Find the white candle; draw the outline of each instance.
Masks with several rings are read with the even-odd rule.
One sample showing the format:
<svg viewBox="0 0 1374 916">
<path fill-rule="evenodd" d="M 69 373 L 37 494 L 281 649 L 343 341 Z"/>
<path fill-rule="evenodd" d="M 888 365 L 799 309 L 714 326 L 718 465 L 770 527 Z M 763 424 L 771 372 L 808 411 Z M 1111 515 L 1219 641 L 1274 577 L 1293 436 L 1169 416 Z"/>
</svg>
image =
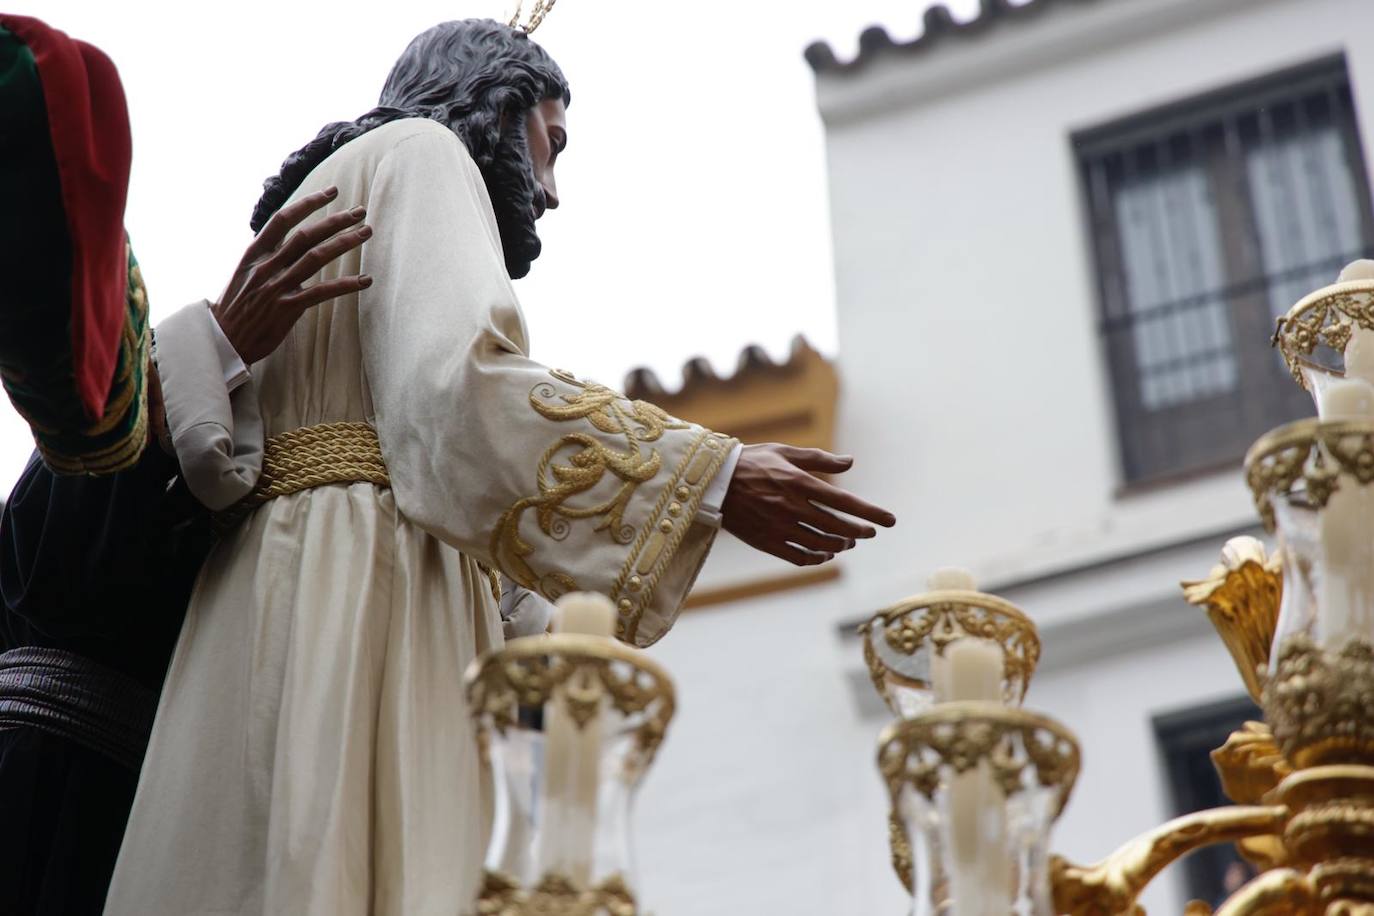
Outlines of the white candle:
<svg viewBox="0 0 1374 916">
<path fill-rule="evenodd" d="M 951 892 L 956 916 L 1006 916 L 1011 898 L 1013 866 L 1007 844 L 1005 797 L 992 776 L 990 761 L 984 759 L 974 769 L 951 777 L 948 788 L 951 848 Z M 943 654 L 932 659 L 932 679 L 936 702 L 965 701 L 1003 702 L 1004 657 L 1001 646 L 990 640 L 964 635 L 946 646 Z M 949 568 L 937 570 L 928 580 L 930 590 L 976 590 L 974 578 L 964 570 Z"/>
<path fill-rule="evenodd" d="M 1004 699 L 1002 687 L 1004 674 L 1003 650 L 1000 645 L 990 640 L 965 635 L 946 646 L 942 664 L 935 666 L 935 693 L 937 702 L 977 700 L 1002 703 Z"/>
<path fill-rule="evenodd" d="M 944 567 L 934 570 L 927 579 L 927 590 L 976 590 L 975 580 L 971 573 L 964 569 L 955 567 Z"/>
<path fill-rule="evenodd" d="M 962 700 L 978 700 L 1002 702 L 1003 652 L 1001 646 L 990 640 L 963 635 L 946 645 L 943 652 L 933 654 L 931 661 L 931 685 L 936 703 Z M 927 588 L 932 591 L 953 590 L 977 591 L 974 577 L 964 569 L 948 567 L 935 570 L 927 579 Z"/>
<path fill-rule="evenodd" d="M 1356 326 L 1344 351 L 1345 378 L 1374 384 L 1374 332 Z M 1327 396 L 1321 399 L 1319 411 L 1325 420 L 1333 418 L 1329 413 L 1331 406 Z"/>
<path fill-rule="evenodd" d="M 1374 260 L 1366 259 L 1360 259 L 1350 263 L 1344 267 L 1338 276 L 1337 282 L 1343 282 L 1374 279 Z"/>
<path fill-rule="evenodd" d="M 1319 644 L 1329 649 L 1338 649 L 1351 639 L 1374 637 L 1374 528 L 1374 485 L 1362 485 L 1348 474 L 1342 474 L 1322 514 L 1321 529 L 1323 565 L 1321 570 L 1315 638 Z M 1330 385 L 1322 394 L 1321 413 L 1326 420 L 1353 419 L 1374 419 L 1374 384 L 1357 374 Z M 1366 366 L 1357 358 L 1355 368 L 1362 371 Z M 1351 372 L 1349 347 L 1347 353 L 1347 373 Z M 1374 347 L 1369 347 L 1363 354 L 1374 355 Z"/>
<path fill-rule="evenodd" d="M 1002 701 L 1001 684 L 1003 673 L 1002 648 L 992 641 L 964 636 L 948 644 L 942 653 L 933 653 L 931 660 L 931 685 L 936 703 L 957 700 L 977 700 Z M 932 591 L 955 590 L 976 591 L 975 579 L 967 570 L 953 567 L 936 569 L 927 579 L 927 588 Z"/>
<path fill-rule="evenodd" d="M 579 728 L 568 712 L 560 689 L 544 707 L 545 767 L 542 801 L 543 824 L 540 841 L 540 862 L 545 872 L 558 872 L 585 887 L 590 884 L 596 827 L 602 728 L 599 714 Z M 611 638 L 616 614 L 612 605 L 604 596 L 588 593 L 572 593 L 559 600 L 554 625 L 554 632 Z"/>
</svg>

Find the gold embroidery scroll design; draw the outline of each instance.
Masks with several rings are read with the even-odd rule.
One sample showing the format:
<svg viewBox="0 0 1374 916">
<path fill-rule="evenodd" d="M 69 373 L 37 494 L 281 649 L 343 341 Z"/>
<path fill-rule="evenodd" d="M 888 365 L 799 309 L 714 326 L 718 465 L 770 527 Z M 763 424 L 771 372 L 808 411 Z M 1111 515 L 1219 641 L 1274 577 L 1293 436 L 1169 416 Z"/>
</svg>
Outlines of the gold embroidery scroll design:
<svg viewBox="0 0 1374 916">
<path fill-rule="evenodd" d="M 522 586 L 540 591 L 552 600 L 578 587 L 574 579 L 564 574 L 538 575 L 528 560 L 536 548 L 519 533 L 524 514 L 533 510 L 541 533 L 555 541 L 566 539 L 574 522 L 596 519 L 595 532 L 607 532 L 618 544 L 632 543 L 637 532 L 624 522 L 624 514 L 639 487 L 657 476 L 663 466 L 660 452 L 646 446 L 661 439 L 665 431 L 689 428 L 657 407 L 642 401 L 632 402 L 605 386 L 582 382 L 567 374 L 555 371 L 552 376 L 575 389 L 573 394 L 561 394 L 555 386 L 546 382 L 534 387 L 529 396 L 530 405 L 541 417 L 559 423 L 584 421 L 600 433 L 621 439 L 624 449 L 611 447 L 598 437 L 578 431 L 563 435 L 541 455 L 536 472 L 538 494 L 520 499 L 501 516 L 492 538 L 492 552 L 502 569 Z M 619 484 L 608 498 L 579 503 L 576 498 L 589 494 L 609 477 Z"/>
<path fill-rule="evenodd" d="M 553 369 L 553 380 L 572 389 L 571 393 L 552 382 L 542 382 L 530 391 L 529 404 L 540 417 L 558 423 L 586 423 L 594 432 L 568 431 L 541 454 L 536 471 L 537 494 L 520 498 L 500 517 L 491 538 L 491 551 L 502 571 L 522 586 L 535 590 L 551 600 L 581 588 L 575 578 L 563 572 L 539 572 L 531 559 L 537 547 L 521 532 L 521 523 L 531 511 L 541 534 L 553 541 L 566 540 L 576 523 L 595 521 L 591 530 L 629 548 L 628 557 L 610 592 L 618 610 L 617 636 L 632 641 L 642 612 L 651 599 L 654 587 L 692 523 L 706 488 L 728 456 L 735 439 L 699 430 L 662 490 L 646 521 L 635 527 L 624 519 L 641 487 L 656 482 L 664 472 L 663 454 L 655 447 L 668 433 L 695 429 L 648 402 L 631 400 L 611 389 Z"/>
</svg>

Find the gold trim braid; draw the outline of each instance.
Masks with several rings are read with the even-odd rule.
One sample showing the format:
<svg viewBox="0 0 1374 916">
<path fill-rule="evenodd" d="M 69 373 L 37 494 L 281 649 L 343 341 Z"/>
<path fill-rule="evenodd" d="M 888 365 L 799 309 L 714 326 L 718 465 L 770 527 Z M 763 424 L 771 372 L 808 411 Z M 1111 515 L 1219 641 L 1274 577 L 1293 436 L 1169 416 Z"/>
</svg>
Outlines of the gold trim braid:
<svg viewBox="0 0 1374 916">
<path fill-rule="evenodd" d="M 369 424 L 358 422 L 335 422 L 300 428 L 269 437 L 265 443 L 262 471 L 256 486 L 246 497 L 214 517 L 215 525 L 222 531 L 234 527 L 256 508 L 273 499 L 320 486 L 361 482 L 390 489 L 390 480 L 375 430 Z"/>
<path fill-rule="evenodd" d="M 262 473 L 256 488 L 240 503 L 250 509 L 275 498 L 330 484 L 364 482 L 388 489 L 391 484 L 375 430 L 368 423 L 338 422 L 301 428 L 270 437 L 266 442 Z"/>
</svg>

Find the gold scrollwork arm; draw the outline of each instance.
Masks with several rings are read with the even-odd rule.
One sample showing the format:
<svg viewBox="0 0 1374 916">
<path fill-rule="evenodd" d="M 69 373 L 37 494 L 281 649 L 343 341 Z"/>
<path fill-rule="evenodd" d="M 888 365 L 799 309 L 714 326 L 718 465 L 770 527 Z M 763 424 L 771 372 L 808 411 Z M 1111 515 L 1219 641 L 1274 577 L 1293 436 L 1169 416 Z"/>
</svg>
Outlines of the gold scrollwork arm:
<svg viewBox="0 0 1374 916">
<path fill-rule="evenodd" d="M 1308 877 L 1300 872 L 1287 867 L 1266 872 L 1253 879 L 1230 896 L 1216 912 L 1216 916 L 1306 916 L 1320 912 L 1316 894 Z"/>
<path fill-rule="evenodd" d="M 1198 848 L 1281 832 L 1289 811 L 1282 806 L 1235 806 L 1197 812 L 1177 818 L 1128 842 L 1101 862 L 1091 866 L 1074 865 L 1056 856 L 1052 863 L 1053 894 L 1057 913 L 1073 916 L 1116 916 L 1137 911 L 1136 899 L 1153 878 L 1166 866 Z"/>
</svg>

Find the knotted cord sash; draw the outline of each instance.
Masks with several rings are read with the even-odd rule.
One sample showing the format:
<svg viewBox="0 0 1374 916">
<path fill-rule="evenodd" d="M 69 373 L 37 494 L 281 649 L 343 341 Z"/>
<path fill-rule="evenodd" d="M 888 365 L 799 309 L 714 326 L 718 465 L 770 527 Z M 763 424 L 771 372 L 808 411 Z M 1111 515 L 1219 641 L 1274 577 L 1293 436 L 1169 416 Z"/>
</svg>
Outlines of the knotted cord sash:
<svg viewBox="0 0 1374 916">
<path fill-rule="evenodd" d="M 253 491 L 233 506 L 215 516 L 215 524 L 222 532 L 234 527 L 256 508 L 273 499 L 317 487 L 338 484 L 369 483 L 380 488 L 390 488 L 391 483 L 375 429 L 368 424 L 359 422 L 335 422 L 299 428 L 266 439 L 261 477 Z M 495 599 L 500 601 L 501 587 L 498 573 L 483 564 L 479 564 L 489 579 Z"/>
</svg>

